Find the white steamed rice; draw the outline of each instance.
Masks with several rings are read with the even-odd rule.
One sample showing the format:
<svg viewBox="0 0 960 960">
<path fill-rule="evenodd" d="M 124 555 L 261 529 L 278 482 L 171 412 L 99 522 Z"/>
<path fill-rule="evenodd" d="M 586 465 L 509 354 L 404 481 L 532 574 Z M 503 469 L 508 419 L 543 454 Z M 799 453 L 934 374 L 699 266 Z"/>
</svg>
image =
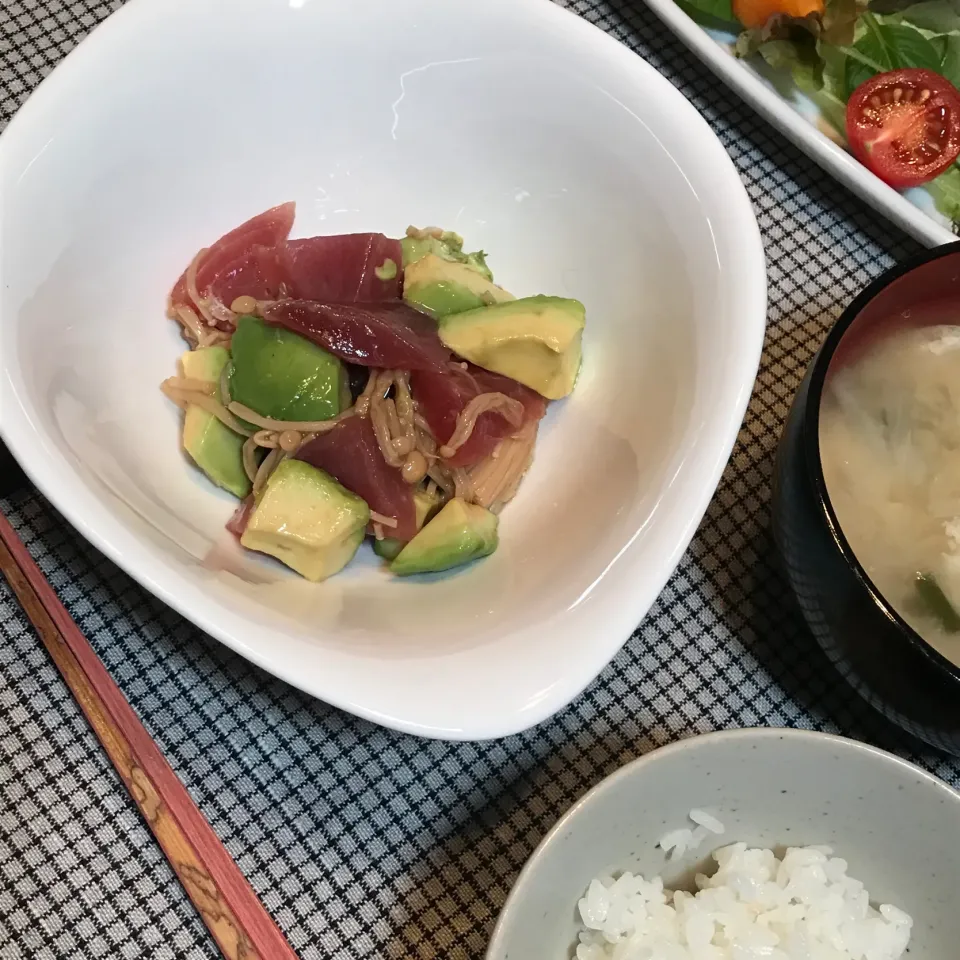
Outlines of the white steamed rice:
<svg viewBox="0 0 960 960">
<path fill-rule="evenodd" d="M 677 859 L 683 856 L 686 851 L 695 849 L 709 836 L 722 834 L 725 828 L 720 820 L 707 812 L 699 809 L 692 809 L 689 814 L 689 818 L 697 825 L 694 829 L 682 828 L 670 831 L 661 838 L 658 844 L 667 854 L 669 859 Z"/>
<path fill-rule="evenodd" d="M 576 952 L 577 960 L 898 960 L 907 948 L 913 919 L 894 905 L 885 904 L 874 910 L 863 883 L 847 875 L 847 863 L 826 847 L 789 848 L 780 860 L 771 849 L 751 849 L 741 842 L 717 849 L 712 855 L 718 866 L 713 876 L 696 875 L 697 894 L 665 890 L 661 879 L 625 873 L 617 878 L 594 878 L 578 907 L 583 926 Z M 691 819 L 714 834 L 723 830 L 720 821 L 701 811 L 691 811 Z M 673 831 L 660 841 L 675 840 L 681 831 Z"/>
</svg>

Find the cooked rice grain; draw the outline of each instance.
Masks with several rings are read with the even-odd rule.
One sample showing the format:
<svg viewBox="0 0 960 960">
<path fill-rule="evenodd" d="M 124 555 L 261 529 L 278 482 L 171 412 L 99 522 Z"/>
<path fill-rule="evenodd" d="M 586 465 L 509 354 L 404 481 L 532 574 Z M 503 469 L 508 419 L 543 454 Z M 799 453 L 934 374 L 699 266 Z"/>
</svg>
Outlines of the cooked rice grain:
<svg viewBox="0 0 960 960">
<path fill-rule="evenodd" d="M 759 960 L 821 960 L 897 960 L 905 953 L 910 939 L 912 918 L 890 903 L 874 908 L 863 883 L 847 875 L 847 863 L 825 847 L 789 848 L 780 860 L 772 849 L 751 849 L 741 842 L 717 849 L 712 856 L 718 867 L 711 876 L 696 875 L 696 894 L 665 889 L 661 877 L 649 879 L 627 872 L 616 878 L 594 878 L 578 906 L 583 927 L 575 953 L 577 960 Z M 723 831 L 722 821 L 703 810 L 689 812 L 697 827 L 672 830 L 659 840 L 661 848 L 676 852 L 696 845 L 697 838 Z"/>
</svg>

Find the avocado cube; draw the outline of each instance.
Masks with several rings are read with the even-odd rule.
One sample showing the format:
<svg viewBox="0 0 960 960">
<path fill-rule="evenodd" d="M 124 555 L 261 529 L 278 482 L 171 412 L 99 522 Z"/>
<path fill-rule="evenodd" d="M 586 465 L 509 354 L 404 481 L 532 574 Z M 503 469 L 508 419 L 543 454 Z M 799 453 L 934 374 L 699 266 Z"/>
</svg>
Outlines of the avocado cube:
<svg viewBox="0 0 960 960">
<path fill-rule="evenodd" d="M 484 508 L 456 498 L 448 502 L 399 553 L 390 566 L 391 572 L 402 576 L 420 573 L 443 571 L 492 554 L 498 546 L 497 516 Z"/>
<path fill-rule="evenodd" d="M 463 253 L 463 238 L 454 232 L 446 231 L 439 238 L 432 236 L 407 236 L 401 241 L 402 263 L 405 270 L 411 265 L 430 254 L 445 260 L 463 263 L 475 272 L 480 274 L 487 280 L 492 282 L 493 275 L 486 263 L 485 252 Z"/>
<path fill-rule="evenodd" d="M 188 404 L 185 414 L 182 435 L 183 448 L 211 481 L 242 499 L 250 493 L 251 484 L 243 467 L 242 450 L 245 438 L 235 433 L 212 414 L 193 404 Z M 214 383 L 216 387 L 215 395 L 219 400 L 219 379 L 230 358 L 229 351 L 219 346 L 197 348 L 184 354 L 180 362 L 184 377 Z"/>
<path fill-rule="evenodd" d="M 415 520 L 418 531 L 440 505 L 440 498 L 438 494 L 431 495 L 423 491 L 416 491 L 413 496 L 415 511 Z M 404 541 L 386 537 L 381 540 L 374 540 L 373 547 L 375 553 L 382 558 L 392 562 L 406 545 Z"/>
<path fill-rule="evenodd" d="M 438 318 L 491 304 L 515 300 L 514 296 L 466 264 L 443 259 L 430 252 L 407 267 L 404 276 L 403 298 L 413 307 Z"/>
<path fill-rule="evenodd" d="M 439 319 L 439 332 L 441 341 L 454 352 L 477 365 L 512 378 L 538 392 L 548 399 L 558 399 L 572 392 L 581 363 L 581 342 L 585 321 L 585 309 L 580 301 L 558 297 L 534 296 L 449 315 Z"/>
<path fill-rule="evenodd" d="M 311 581 L 320 581 L 338 572 L 352 559 L 364 537 L 370 514 L 367 503 L 343 487 L 327 473 L 299 460 L 285 459 L 276 468 L 267 481 L 240 541 L 243 546 L 273 556 Z"/>
<path fill-rule="evenodd" d="M 230 381 L 231 398 L 265 417 L 281 420 L 312 421 L 329 419 L 340 412 L 342 400 L 348 387 L 345 367 L 340 360 L 309 340 L 289 330 L 269 325 L 257 317 L 244 315 L 238 318 L 237 327 L 231 342 L 233 365 Z"/>
<path fill-rule="evenodd" d="M 207 382 L 217 382 L 230 359 L 230 352 L 222 346 L 197 347 L 199 348 L 185 352 L 179 360 L 184 377 Z"/>
</svg>

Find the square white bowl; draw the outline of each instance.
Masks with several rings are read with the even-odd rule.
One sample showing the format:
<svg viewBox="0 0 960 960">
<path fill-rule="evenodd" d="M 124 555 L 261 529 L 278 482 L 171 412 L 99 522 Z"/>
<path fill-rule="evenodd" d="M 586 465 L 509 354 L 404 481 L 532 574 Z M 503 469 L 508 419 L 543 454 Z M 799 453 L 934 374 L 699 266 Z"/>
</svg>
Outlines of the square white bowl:
<svg viewBox="0 0 960 960">
<path fill-rule="evenodd" d="M 688 544 L 730 454 L 755 377 L 765 322 L 765 270 L 759 232 L 735 168 L 703 120 L 666 80 L 609 36 L 545 0 L 409 0 L 400 7 L 382 0 L 131 0 L 78 48 L 40 87 L 0 139 L 0 430 L 37 486 L 89 540 L 160 598 L 243 656 L 313 695 L 382 724 L 426 736 L 478 739 L 509 734 L 537 723 L 567 704 L 611 659 L 653 602 Z M 583 370 L 573 397 L 550 406 L 533 467 L 501 521 L 501 546 L 494 557 L 448 576 L 397 581 L 385 573 L 366 546 L 345 572 L 316 586 L 265 558 L 243 553 L 223 527 L 236 502 L 207 483 L 178 450 L 179 413 L 158 391 L 184 345 L 164 313 L 166 292 L 195 251 L 256 212 L 291 198 L 299 203 L 294 236 L 372 230 L 400 236 L 408 224 L 442 224 L 487 250 L 498 281 L 520 296 L 541 292 L 580 298 L 588 308 Z"/>
</svg>

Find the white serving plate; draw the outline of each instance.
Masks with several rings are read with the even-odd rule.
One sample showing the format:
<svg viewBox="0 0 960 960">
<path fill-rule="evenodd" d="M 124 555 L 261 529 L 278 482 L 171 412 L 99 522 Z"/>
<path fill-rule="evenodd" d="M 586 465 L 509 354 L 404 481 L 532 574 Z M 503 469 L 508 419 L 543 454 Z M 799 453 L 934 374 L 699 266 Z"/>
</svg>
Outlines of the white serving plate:
<svg viewBox="0 0 960 960">
<path fill-rule="evenodd" d="M 681 10 L 673 0 L 644 0 L 647 4 L 681 40 L 720 78 L 805 153 L 879 212 L 923 244 L 933 246 L 956 240 L 950 221 L 936 210 L 932 198 L 924 189 L 916 188 L 901 193 L 890 187 L 860 164 L 845 148 L 820 115 L 819 107 L 795 87 L 788 76 L 772 71 L 756 57 L 744 60 L 734 56 L 733 49 L 737 34 L 702 27 Z"/>
<path fill-rule="evenodd" d="M 401 6 L 382 0 L 131 0 L 53 71 L 0 138 L 0 427 L 3 437 L 39 488 L 88 539 L 153 593 L 242 656 L 317 697 L 382 724 L 425 736 L 479 740 L 523 730 L 563 708 L 610 661 L 652 604 L 691 539 L 731 452 L 755 377 L 765 325 L 765 269 L 758 229 L 736 170 L 705 122 L 665 79 L 606 34 L 546 0 L 409 0 Z M 236 503 L 206 482 L 178 451 L 179 414 L 157 390 L 184 346 L 163 308 L 169 287 L 196 250 L 255 213 L 290 198 L 299 202 L 294 235 L 379 230 L 398 236 L 410 222 L 445 225 L 488 251 L 498 280 L 519 295 L 543 292 L 579 297 L 589 310 L 584 365 L 574 397 L 553 405 L 541 432 L 536 461 L 518 496 L 501 517 L 501 548 L 491 559 L 432 581 L 392 579 L 366 547 L 345 573 L 316 586 L 266 558 L 242 552 L 223 528 Z"/>
</svg>

